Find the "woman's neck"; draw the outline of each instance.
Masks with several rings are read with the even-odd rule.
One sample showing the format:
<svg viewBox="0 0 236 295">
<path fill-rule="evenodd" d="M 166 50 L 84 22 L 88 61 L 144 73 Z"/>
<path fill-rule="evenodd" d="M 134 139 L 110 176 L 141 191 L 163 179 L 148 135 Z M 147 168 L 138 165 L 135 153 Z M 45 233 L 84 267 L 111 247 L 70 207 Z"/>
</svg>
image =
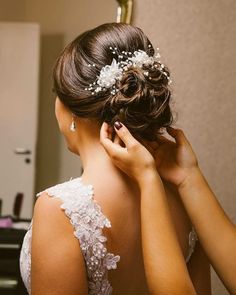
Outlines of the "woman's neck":
<svg viewBox="0 0 236 295">
<path fill-rule="evenodd" d="M 134 187 L 134 182 L 130 178 L 114 165 L 110 157 L 106 152 L 103 146 L 101 145 L 99 136 L 100 132 L 100 126 L 90 121 L 81 120 L 78 140 L 78 147 L 77 149 L 80 156 L 83 168 L 82 180 L 84 184 L 102 183 L 106 182 L 106 184 L 113 183 L 116 181 L 116 183 L 122 183 L 129 187 Z"/>
<path fill-rule="evenodd" d="M 82 181 L 85 184 L 92 184 L 96 188 L 97 192 L 101 191 L 103 195 L 104 191 L 104 184 L 106 187 L 106 192 L 113 191 L 120 192 L 121 189 L 123 193 L 118 195 L 120 199 L 122 195 L 127 202 L 127 195 L 131 196 L 131 199 L 136 200 L 132 198 L 133 194 L 139 195 L 139 191 L 138 187 L 132 179 L 131 179 L 124 173 L 114 165 L 110 157 L 106 152 L 103 146 L 101 145 L 99 135 L 100 127 L 96 130 L 93 128 L 89 128 L 85 134 L 85 127 L 80 133 L 78 141 L 79 145 L 78 148 L 83 168 Z M 126 194 L 123 192 L 129 192 Z"/>
<path fill-rule="evenodd" d="M 123 177 L 123 173 L 113 164 L 109 156 L 101 144 L 98 138 L 94 138 L 89 137 L 85 138 L 80 143 L 79 152 L 83 168 L 83 173 L 82 178 L 85 183 L 88 183 L 96 179 L 96 181 L 100 178 L 104 180 L 104 175 L 106 179 L 113 177 Z"/>
</svg>

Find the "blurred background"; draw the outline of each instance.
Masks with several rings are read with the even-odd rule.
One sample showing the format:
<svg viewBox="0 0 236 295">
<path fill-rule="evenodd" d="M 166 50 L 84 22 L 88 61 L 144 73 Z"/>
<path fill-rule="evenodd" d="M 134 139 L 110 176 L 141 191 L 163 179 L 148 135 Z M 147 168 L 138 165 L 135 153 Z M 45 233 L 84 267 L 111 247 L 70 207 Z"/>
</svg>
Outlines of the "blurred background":
<svg viewBox="0 0 236 295">
<path fill-rule="evenodd" d="M 235 151 L 236 141 L 235 131 L 236 125 L 235 108 L 236 78 L 236 60 L 235 55 L 236 37 L 236 2 L 232 0 L 187 1 L 183 0 L 174 1 L 146 0 L 123 1 L 109 0 L 49 0 L 0 0 L 0 132 L 1 136 L 0 171 L 0 213 L 5 216 L 9 215 L 26 220 L 31 218 L 36 193 L 52 185 L 80 175 L 82 167 L 79 158 L 69 152 L 58 129 L 54 113 L 55 96 L 52 92 L 52 68 L 55 60 L 66 44 L 84 31 L 106 22 L 127 21 L 141 28 L 148 36 L 155 47 L 159 47 L 163 62 L 170 68 L 173 82 L 173 109 L 179 114 L 176 126 L 184 129 L 198 156 L 200 165 L 208 181 L 218 197 L 226 212 L 235 224 L 236 216 L 235 192 L 236 188 L 236 155 Z M 213 295 L 223 295 L 228 294 L 212 270 Z M 216 243 L 222 243 L 219 232 L 219 239 Z"/>
</svg>

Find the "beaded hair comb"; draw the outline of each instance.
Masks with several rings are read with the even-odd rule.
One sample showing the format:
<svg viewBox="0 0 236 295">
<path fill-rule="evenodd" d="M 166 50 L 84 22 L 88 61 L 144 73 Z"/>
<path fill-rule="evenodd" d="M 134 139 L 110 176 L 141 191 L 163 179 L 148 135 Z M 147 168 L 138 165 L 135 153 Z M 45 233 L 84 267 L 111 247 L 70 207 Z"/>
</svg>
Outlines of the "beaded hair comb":
<svg viewBox="0 0 236 295">
<path fill-rule="evenodd" d="M 144 65 L 147 66 L 151 65 L 152 67 L 157 68 L 166 76 L 168 80 L 168 85 L 172 82 L 168 74 L 163 70 L 165 66 L 160 60 L 159 48 L 157 48 L 157 52 L 155 56 L 149 56 L 146 51 L 139 50 L 132 52 L 123 51 L 120 53 L 116 47 L 111 47 L 108 49 L 112 50 L 113 54 L 118 56 L 118 60 L 113 58 L 111 65 L 106 65 L 100 70 L 100 74 L 97 76 L 97 80 L 84 89 L 87 90 L 92 91 L 92 95 L 102 91 L 106 91 L 107 89 L 111 89 L 111 93 L 112 95 L 116 94 L 119 90 L 115 85 L 117 81 L 122 79 L 122 74 L 126 71 L 131 67 L 137 67 L 142 68 Z M 149 71 L 144 71 L 144 76 L 149 76 Z M 89 67 L 96 66 L 95 64 L 88 64 Z M 148 46 L 150 49 L 151 45 Z M 148 78 L 151 79 L 151 77 Z"/>
</svg>

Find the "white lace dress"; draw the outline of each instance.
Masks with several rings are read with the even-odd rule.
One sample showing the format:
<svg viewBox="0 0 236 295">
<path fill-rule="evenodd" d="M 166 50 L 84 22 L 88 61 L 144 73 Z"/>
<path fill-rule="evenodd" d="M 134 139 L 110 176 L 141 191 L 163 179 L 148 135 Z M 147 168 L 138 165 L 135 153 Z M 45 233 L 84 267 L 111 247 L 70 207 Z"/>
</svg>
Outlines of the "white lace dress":
<svg viewBox="0 0 236 295">
<path fill-rule="evenodd" d="M 45 190 L 49 196 L 60 198 L 63 202 L 60 207 L 63 209 L 71 224 L 73 225 L 75 237 L 79 240 L 81 249 L 85 262 L 87 274 L 88 286 L 88 295 L 108 295 L 112 294 L 112 287 L 108 280 L 108 271 L 117 268 L 117 263 L 120 259 L 120 256 L 109 253 L 106 248 L 106 243 L 107 238 L 103 235 L 102 229 L 105 227 L 110 228 L 111 224 L 108 218 L 102 213 L 101 208 L 93 198 L 93 189 L 92 185 L 83 185 L 80 177 L 60 184 L 56 185 Z M 32 227 L 33 219 L 32 219 L 24 238 L 20 255 L 20 270 L 23 281 L 27 289 L 29 294 L 31 294 L 31 245 Z M 189 253 L 185 261 L 188 262 L 193 252 L 197 238 L 195 231 L 192 229 L 189 235 Z M 39 192 L 36 197 L 40 196 L 42 192 Z"/>
</svg>

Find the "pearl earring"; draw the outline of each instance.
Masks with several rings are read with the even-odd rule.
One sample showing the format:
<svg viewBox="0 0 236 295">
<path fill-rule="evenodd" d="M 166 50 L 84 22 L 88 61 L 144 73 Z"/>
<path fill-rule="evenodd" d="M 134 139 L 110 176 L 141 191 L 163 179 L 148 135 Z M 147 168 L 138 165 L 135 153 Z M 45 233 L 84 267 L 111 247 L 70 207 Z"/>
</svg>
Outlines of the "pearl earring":
<svg viewBox="0 0 236 295">
<path fill-rule="evenodd" d="M 74 118 L 75 117 L 73 114 L 72 118 L 72 122 L 70 126 L 70 130 L 73 132 L 75 132 L 76 128 L 76 124 Z"/>
</svg>

